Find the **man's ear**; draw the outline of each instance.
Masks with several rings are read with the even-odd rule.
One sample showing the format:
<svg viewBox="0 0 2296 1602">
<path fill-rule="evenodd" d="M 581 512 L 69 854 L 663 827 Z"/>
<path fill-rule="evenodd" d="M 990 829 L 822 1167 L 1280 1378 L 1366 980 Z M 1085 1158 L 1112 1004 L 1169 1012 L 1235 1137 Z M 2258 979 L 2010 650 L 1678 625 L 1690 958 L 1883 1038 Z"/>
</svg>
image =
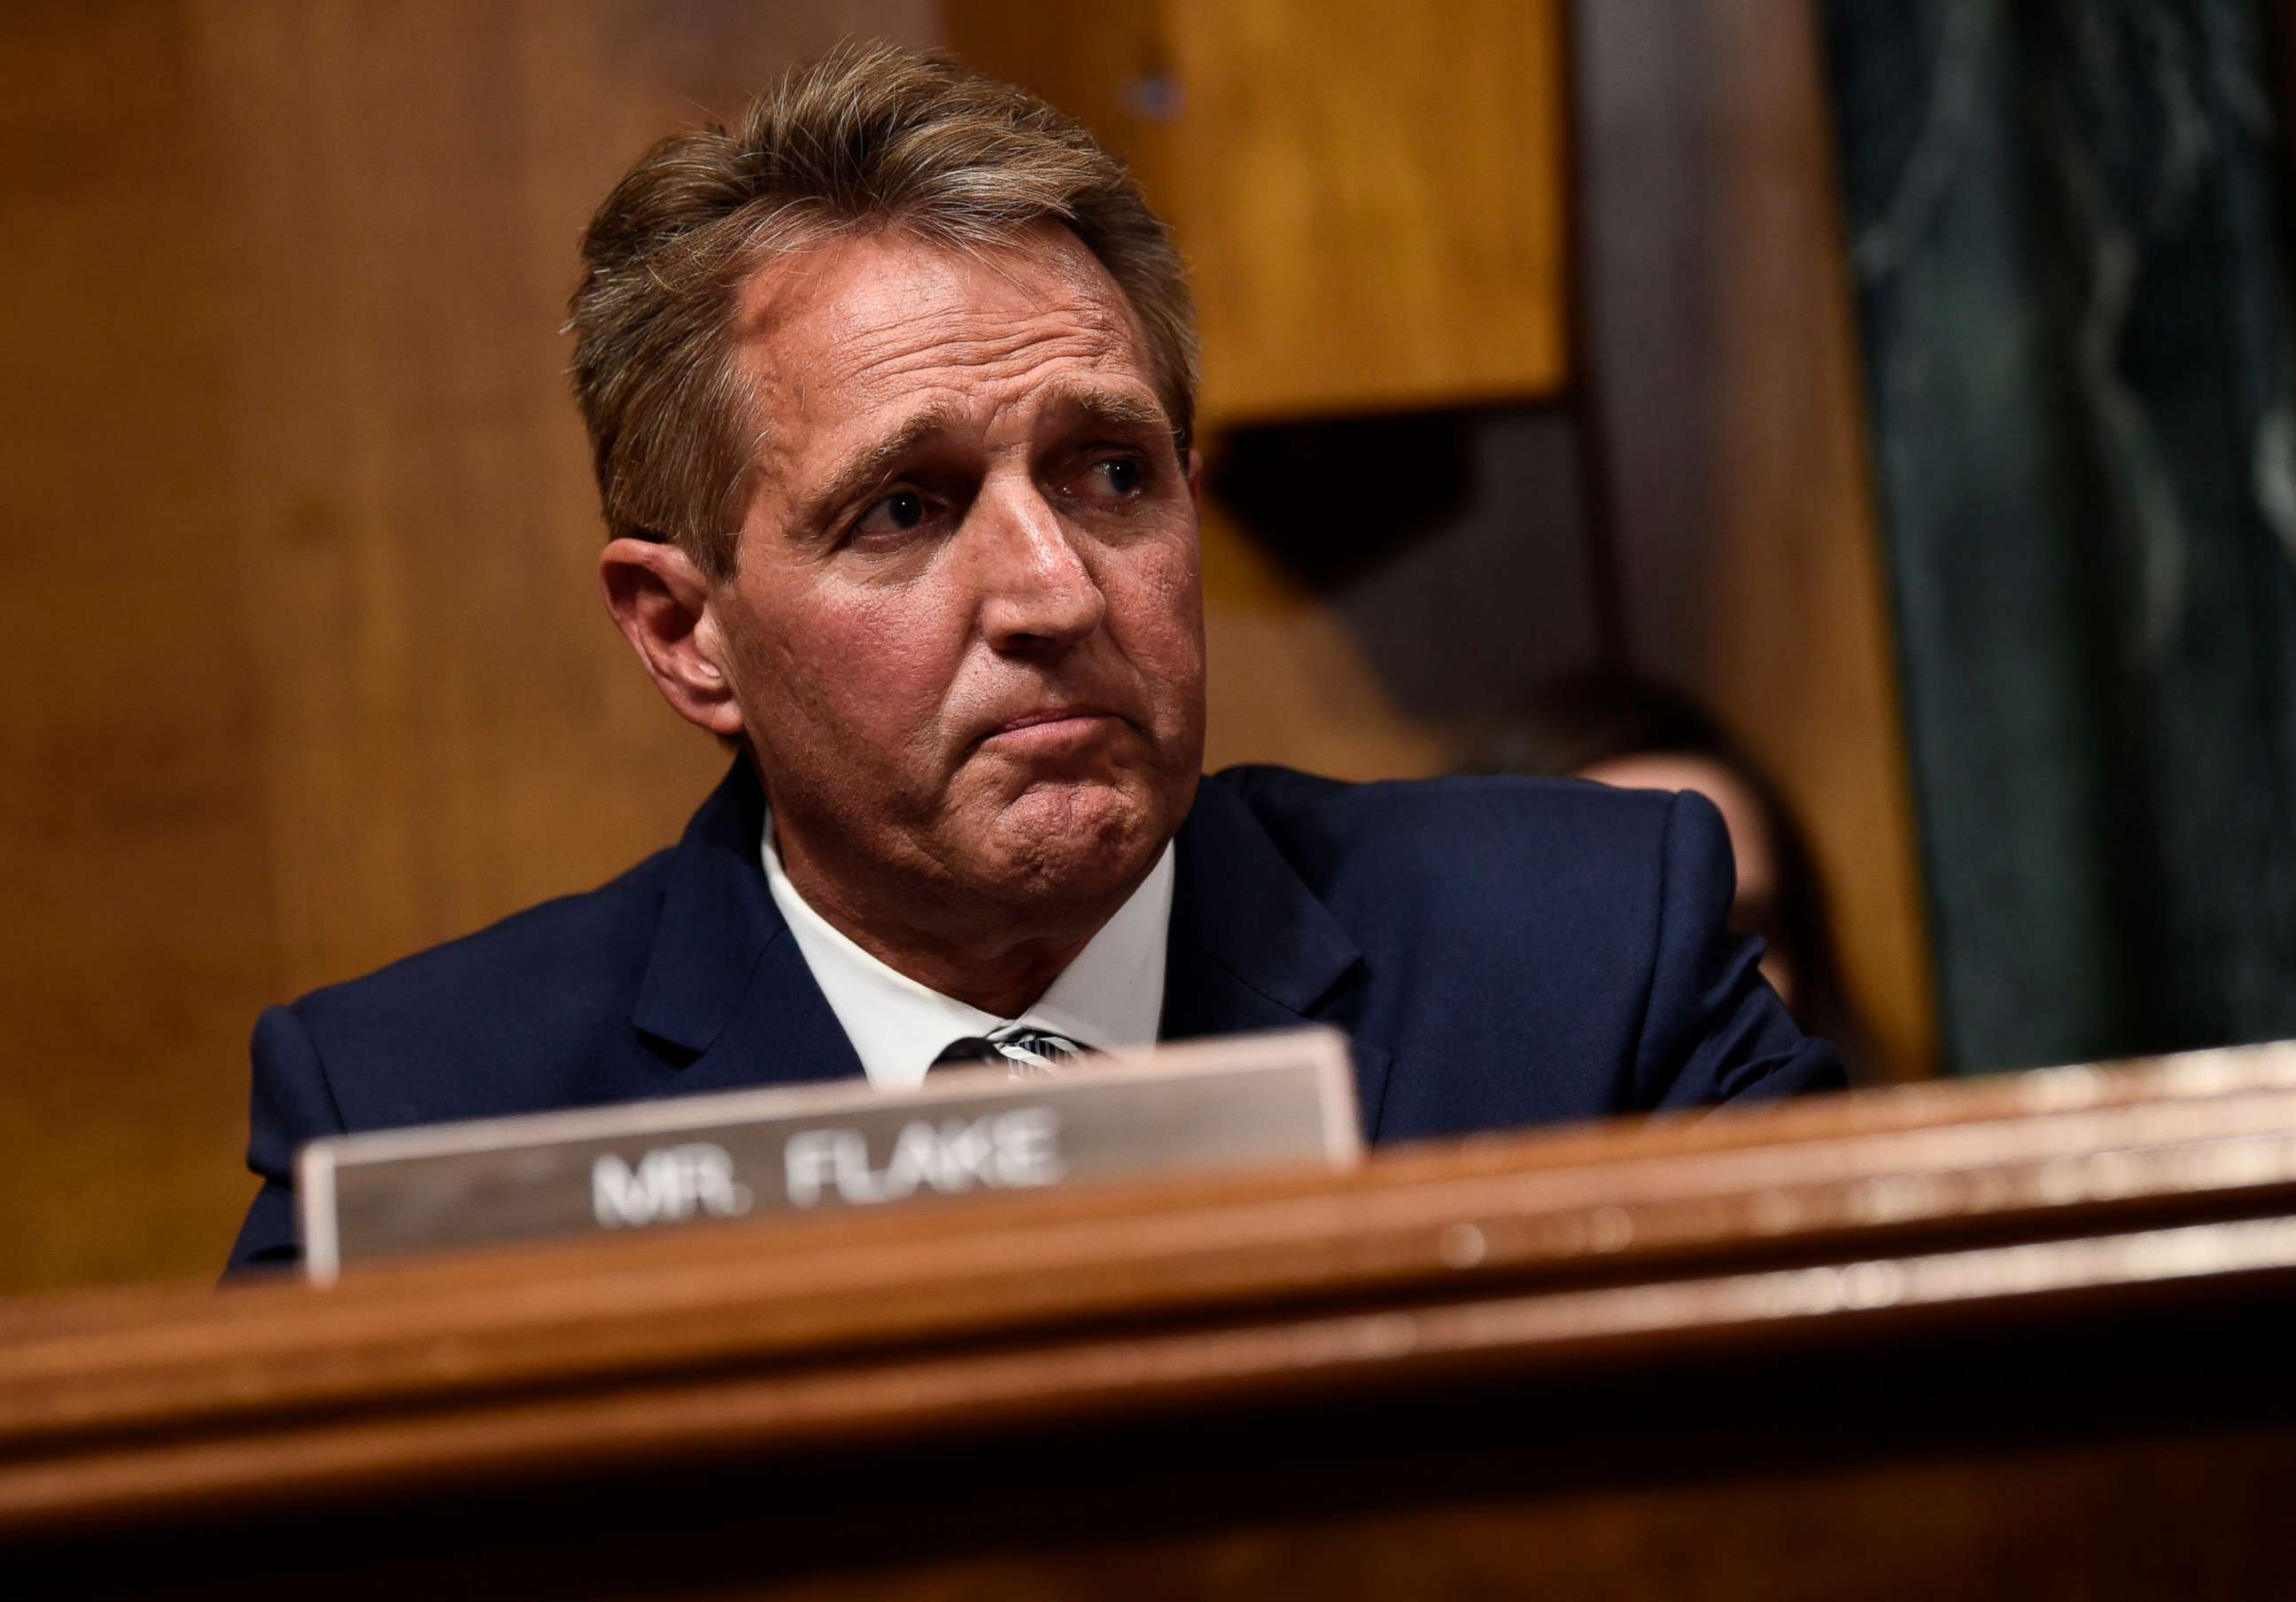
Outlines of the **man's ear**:
<svg viewBox="0 0 2296 1602">
<path fill-rule="evenodd" d="M 722 737 L 738 737 L 743 730 L 742 716 L 722 659 L 723 637 L 711 613 L 711 585 L 690 556 L 675 544 L 620 537 L 609 542 L 601 555 L 600 571 L 606 607 L 667 702 L 686 719 Z"/>
<path fill-rule="evenodd" d="M 1185 465 L 1185 480 L 1191 501 L 1201 516 L 1203 469 L 1203 459 L 1201 452 L 1191 447 Z"/>
</svg>

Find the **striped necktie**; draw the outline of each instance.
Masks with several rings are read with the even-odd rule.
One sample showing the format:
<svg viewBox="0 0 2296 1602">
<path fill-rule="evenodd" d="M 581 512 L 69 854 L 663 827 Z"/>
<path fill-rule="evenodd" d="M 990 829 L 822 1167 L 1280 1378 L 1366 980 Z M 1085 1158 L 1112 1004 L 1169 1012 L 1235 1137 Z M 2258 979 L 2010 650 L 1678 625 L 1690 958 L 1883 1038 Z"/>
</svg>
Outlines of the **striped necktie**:
<svg viewBox="0 0 2296 1602">
<path fill-rule="evenodd" d="M 1061 1073 L 1087 1049 L 1068 1037 L 1020 1024 L 1010 1024 L 996 1029 L 985 1037 L 963 1037 L 948 1044 L 937 1056 L 928 1071 L 988 1064 L 1004 1064 L 1013 1078 L 1048 1077 Z"/>
</svg>

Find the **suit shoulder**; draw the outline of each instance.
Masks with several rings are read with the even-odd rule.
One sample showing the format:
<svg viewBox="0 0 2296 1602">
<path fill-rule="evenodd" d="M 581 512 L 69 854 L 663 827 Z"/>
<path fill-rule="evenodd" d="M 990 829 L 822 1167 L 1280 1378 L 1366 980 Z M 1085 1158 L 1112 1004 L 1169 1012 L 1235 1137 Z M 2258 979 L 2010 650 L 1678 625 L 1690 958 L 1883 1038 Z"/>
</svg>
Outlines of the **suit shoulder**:
<svg viewBox="0 0 2296 1602">
<path fill-rule="evenodd" d="M 1349 784 L 1271 766 L 1228 768 L 1210 778 L 1240 798 L 1305 882 L 1318 887 L 1365 873 L 1438 882 L 1456 873 L 1478 879 L 1505 867 L 1574 879 L 1627 872 L 1637 877 L 1657 870 L 1674 796 L 1663 793 L 1620 791 L 1583 780 L 1524 776 L 1464 776 Z"/>
<path fill-rule="evenodd" d="M 540 903 L 468 934 L 403 957 L 371 974 L 313 990 L 294 1004 L 294 1009 L 314 1031 L 329 1032 L 355 1024 L 362 1034 L 375 1023 L 398 1017 L 412 1022 L 465 1017 L 475 1009 L 497 1010 L 529 998 L 539 1004 L 569 997 L 569 979 L 586 980 L 599 990 L 611 991 L 619 976 L 634 988 L 658 920 L 671 851 L 659 851 L 602 886 Z"/>
</svg>

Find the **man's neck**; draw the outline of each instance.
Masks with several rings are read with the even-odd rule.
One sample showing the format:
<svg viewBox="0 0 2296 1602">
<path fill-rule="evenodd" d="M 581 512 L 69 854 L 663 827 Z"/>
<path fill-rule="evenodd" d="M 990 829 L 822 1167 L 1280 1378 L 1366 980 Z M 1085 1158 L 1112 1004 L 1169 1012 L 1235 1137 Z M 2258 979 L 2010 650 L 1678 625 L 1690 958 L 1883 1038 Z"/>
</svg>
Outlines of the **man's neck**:
<svg viewBox="0 0 2296 1602">
<path fill-rule="evenodd" d="M 1000 1018 L 1017 1018 L 1039 999 L 1139 886 L 1128 883 L 1104 905 L 1061 917 L 1057 926 L 1013 939 L 1010 923 L 989 923 L 959 936 L 931 929 L 857 903 L 833 875 L 824 873 L 804 850 L 776 827 L 773 838 L 790 885 L 823 920 L 877 961 L 929 989 Z"/>
</svg>

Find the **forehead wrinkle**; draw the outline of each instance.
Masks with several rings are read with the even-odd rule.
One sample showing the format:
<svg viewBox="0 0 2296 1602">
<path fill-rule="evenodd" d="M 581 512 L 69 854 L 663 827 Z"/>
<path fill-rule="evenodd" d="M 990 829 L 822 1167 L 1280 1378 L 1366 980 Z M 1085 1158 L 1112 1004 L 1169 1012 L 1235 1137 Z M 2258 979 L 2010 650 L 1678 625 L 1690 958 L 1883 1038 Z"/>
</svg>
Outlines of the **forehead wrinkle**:
<svg viewBox="0 0 2296 1602">
<path fill-rule="evenodd" d="M 1072 360 L 1100 364 L 1119 354 L 1120 347 L 1103 329 L 1076 329 L 1073 319 L 1055 316 L 1039 320 L 1036 326 L 1014 329 L 1006 319 L 989 317 L 972 319 L 927 316 L 854 336 L 844 344 L 856 366 L 855 378 L 864 384 L 938 369 L 963 369 L 994 381 L 1053 362 Z M 989 325 L 981 333 L 968 333 L 962 325 L 968 320 Z"/>
<path fill-rule="evenodd" d="M 1104 285 L 1071 270 L 1059 259 L 1024 258 L 975 259 L 1010 291 L 1010 298 L 993 297 L 1004 303 L 984 305 L 970 288 L 935 283 L 918 298 L 916 309 L 881 323 L 878 328 L 892 333 L 920 321 L 936 327 L 971 323 L 1024 324 L 1053 317 L 1076 320 L 1103 332 L 1129 332 L 1128 308 L 1111 280 Z M 1020 270 L 1024 266 L 1035 270 L 1050 270 L 1058 292 L 1048 293 L 1045 283 L 1028 282 Z"/>
</svg>

